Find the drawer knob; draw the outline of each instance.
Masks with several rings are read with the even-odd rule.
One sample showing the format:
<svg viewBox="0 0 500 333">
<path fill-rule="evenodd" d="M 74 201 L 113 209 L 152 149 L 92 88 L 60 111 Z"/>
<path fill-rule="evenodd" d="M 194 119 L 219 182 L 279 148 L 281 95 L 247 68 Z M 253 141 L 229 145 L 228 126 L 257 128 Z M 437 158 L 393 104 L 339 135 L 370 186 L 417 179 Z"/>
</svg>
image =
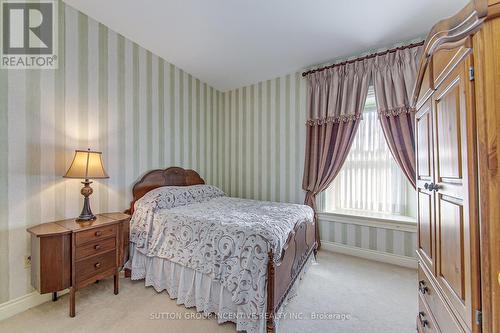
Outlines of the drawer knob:
<svg viewBox="0 0 500 333">
<path fill-rule="evenodd" d="M 101 263 L 97 262 L 99 263 L 97 263 L 94 265 L 96 269 L 97 269 L 101 267 Z"/>
<path fill-rule="evenodd" d="M 428 293 L 429 290 L 428 287 L 427 288 L 424 280 L 420 280 L 419 283 L 419 290 L 421 294 L 425 294 Z"/>
<path fill-rule="evenodd" d="M 425 327 L 429 326 L 429 322 L 425 319 L 424 320 L 425 316 L 425 313 L 423 312 L 419 312 L 418 317 L 419 315 L 419 320 L 422 326 Z"/>
<path fill-rule="evenodd" d="M 99 250 L 101 247 L 101 245 L 99 244 L 95 245 L 94 248 L 95 250 Z"/>
<path fill-rule="evenodd" d="M 100 231 L 96 231 L 95 234 L 96 237 L 98 237 L 102 235 L 102 232 Z"/>
</svg>

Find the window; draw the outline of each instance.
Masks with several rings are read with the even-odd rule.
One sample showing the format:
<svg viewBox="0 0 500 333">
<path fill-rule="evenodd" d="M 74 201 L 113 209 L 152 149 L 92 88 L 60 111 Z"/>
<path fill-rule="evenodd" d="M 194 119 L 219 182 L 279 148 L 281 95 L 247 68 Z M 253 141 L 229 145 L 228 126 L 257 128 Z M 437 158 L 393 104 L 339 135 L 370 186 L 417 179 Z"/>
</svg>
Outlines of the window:
<svg viewBox="0 0 500 333">
<path fill-rule="evenodd" d="M 413 189 L 395 161 L 387 145 L 378 117 L 373 87 L 370 87 L 363 112 L 363 118 L 360 124 L 350 151 L 343 167 L 333 182 L 326 191 L 324 199 L 325 211 L 336 212 L 343 210 L 377 213 L 396 215 L 408 215 L 408 201 L 414 199 L 409 188 Z"/>
</svg>

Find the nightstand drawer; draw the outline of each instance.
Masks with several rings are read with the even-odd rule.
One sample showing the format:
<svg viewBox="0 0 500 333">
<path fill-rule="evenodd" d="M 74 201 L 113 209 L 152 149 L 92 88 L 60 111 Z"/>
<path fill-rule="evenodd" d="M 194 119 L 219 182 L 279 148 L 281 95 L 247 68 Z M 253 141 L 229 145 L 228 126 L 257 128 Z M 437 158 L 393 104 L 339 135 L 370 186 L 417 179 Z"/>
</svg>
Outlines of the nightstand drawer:
<svg viewBox="0 0 500 333">
<path fill-rule="evenodd" d="M 96 228 L 89 230 L 83 231 L 76 233 L 76 237 L 75 241 L 77 246 L 90 242 L 99 240 L 107 237 L 116 235 L 117 225 L 113 225 Z"/>
<path fill-rule="evenodd" d="M 111 269 L 116 266 L 116 251 L 111 251 L 104 254 L 95 256 L 93 257 L 76 262 L 75 266 L 76 278 L 76 283 L 86 280 L 86 279 L 105 271 Z"/>
<path fill-rule="evenodd" d="M 109 238 L 103 239 L 95 242 L 87 243 L 83 245 L 76 247 L 75 259 L 78 260 L 94 255 L 102 253 L 107 252 L 116 248 L 116 240 L 113 236 Z"/>
</svg>

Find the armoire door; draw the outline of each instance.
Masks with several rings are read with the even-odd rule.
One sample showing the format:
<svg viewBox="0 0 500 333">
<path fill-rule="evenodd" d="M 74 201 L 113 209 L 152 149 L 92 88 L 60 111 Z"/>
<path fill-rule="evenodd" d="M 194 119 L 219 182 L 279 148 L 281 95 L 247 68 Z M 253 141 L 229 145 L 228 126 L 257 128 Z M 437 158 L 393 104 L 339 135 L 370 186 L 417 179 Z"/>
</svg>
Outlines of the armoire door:
<svg viewBox="0 0 500 333">
<path fill-rule="evenodd" d="M 418 227 L 418 252 L 422 262 L 430 271 L 434 272 L 435 245 L 434 242 L 435 235 L 434 218 L 434 193 L 430 187 L 433 181 L 434 175 L 433 170 L 434 166 L 433 155 L 433 129 L 432 108 L 431 99 L 420 108 L 416 114 L 416 153 L 417 187 Z"/>
<path fill-rule="evenodd" d="M 477 240 L 472 238 L 477 234 L 478 225 L 476 214 L 474 171 L 468 156 L 475 145 L 474 139 L 470 132 L 470 128 L 474 128 L 473 123 L 473 105 L 469 102 L 473 92 L 473 84 L 469 77 L 469 68 L 472 56 L 470 55 L 464 58 L 442 83 L 434 94 L 433 102 L 434 142 L 434 180 L 435 206 L 436 246 L 435 276 L 440 288 L 456 316 L 472 331 L 477 331 L 478 327 L 473 319 L 473 313 L 478 307 L 476 296 L 479 275 L 474 273 L 477 263 Z"/>
</svg>

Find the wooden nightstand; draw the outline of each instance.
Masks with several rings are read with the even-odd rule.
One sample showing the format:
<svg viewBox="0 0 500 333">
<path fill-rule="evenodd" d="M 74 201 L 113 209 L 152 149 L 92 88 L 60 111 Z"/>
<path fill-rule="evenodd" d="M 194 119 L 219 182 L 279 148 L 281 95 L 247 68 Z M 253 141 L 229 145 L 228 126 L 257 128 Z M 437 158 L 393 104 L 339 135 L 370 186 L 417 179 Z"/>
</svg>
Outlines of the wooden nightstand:
<svg viewBox="0 0 500 333">
<path fill-rule="evenodd" d="M 56 292 L 70 287 L 70 317 L 75 317 L 75 292 L 97 281 L 114 275 L 114 293 L 119 294 L 119 271 L 128 257 L 129 235 L 129 226 L 130 216 L 122 213 L 107 213 L 98 215 L 96 220 L 83 223 L 71 219 L 41 224 L 26 230 L 32 235 L 32 247 L 31 251 L 32 265 L 32 285 L 41 293 Z"/>
</svg>

